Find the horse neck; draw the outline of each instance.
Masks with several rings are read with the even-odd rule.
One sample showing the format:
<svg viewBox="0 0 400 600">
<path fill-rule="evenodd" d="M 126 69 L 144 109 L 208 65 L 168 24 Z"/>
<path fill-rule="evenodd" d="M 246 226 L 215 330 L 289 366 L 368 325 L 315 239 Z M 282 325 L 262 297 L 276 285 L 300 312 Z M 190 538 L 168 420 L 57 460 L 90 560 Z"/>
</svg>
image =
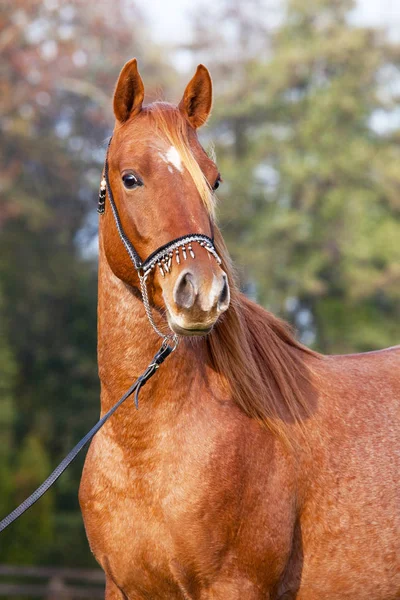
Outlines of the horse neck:
<svg viewBox="0 0 400 600">
<path fill-rule="evenodd" d="M 127 285 L 114 275 L 109 265 L 100 238 L 99 267 L 98 332 L 98 361 L 102 392 L 101 397 L 102 414 L 108 410 L 128 388 L 138 376 L 142 374 L 161 345 L 161 339 L 153 330 L 148 320 L 139 292 Z M 148 382 L 140 393 L 141 406 L 151 402 L 153 418 L 159 419 L 163 408 L 167 411 L 171 404 L 184 400 L 193 393 L 195 382 L 199 382 L 204 376 L 206 358 L 205 353 L 205 345 L 201 340 L 196 345 L 182 341 L 176 351 L 166 360 L 152 380 Z M 165 318 L 153 309 L 153 316 L 158 326 L 165 329 Z M 148 418 L 148 411 L 133 411 L 133 419 L 140 422 L 141 418 Z"/>
<path fill-rule="evenodd" d="M 149 330 L 149 325 L 145 315 L 142 303 L 132 290 L 116 277 L 109 266 L 103 252 L 101 250 L 99 264 L 98 328 L 98 356 L 99 372 L 102 385 L 107 389 L 117 392 L 119 387 L 128 387 L 133 380 L 138 377 L 145 368 L 156 348 L 154 337 Z"/>
</svg>

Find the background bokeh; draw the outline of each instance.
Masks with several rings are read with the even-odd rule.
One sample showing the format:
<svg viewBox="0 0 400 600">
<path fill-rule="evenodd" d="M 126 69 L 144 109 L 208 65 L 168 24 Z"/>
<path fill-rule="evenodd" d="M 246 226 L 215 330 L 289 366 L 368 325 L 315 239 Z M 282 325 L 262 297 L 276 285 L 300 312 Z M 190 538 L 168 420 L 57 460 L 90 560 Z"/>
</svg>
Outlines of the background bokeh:
<svg viewBox="0 0 400 600">
<path fill-rule="evenodd" d="M 96 357 L 96 264 L 97 194 L 106 143 L 113 126 L 111 100 L 116 78 L 125 61 L 136 55 L 145 84 L 148 102 L 163 97 L 177 103 L 198 61 L 209 66 L 216 92 L 212 119 L 200 136 L 206 149 L 213 144 L 224 182 L 219 191 L 219 222 L 237 266 L 243 290 L 272 311 L 291 321 L 302 341 L 325 353 L 359 352 L 396 344 L 400 338 L 400 72 L 400 46 L 393 31 L 389 4 L 386 18 L 371 20 L 371 2 L 354 4 L 351 0 L 228 0 L 168 3 L 168 15 L 159 15 L 160 3 L 119 0 L 2 0 L 0 7 L 0 493 L 0 517 L 6 514 L 35 488 L 98 418 L 99 408 Z M 1 536 L 0 563 L 83 567 L 95 565 L 84 535 L 77 499 L 82 460 L 67 471 L 55 487 L 32 509 Z"/>
</svg>

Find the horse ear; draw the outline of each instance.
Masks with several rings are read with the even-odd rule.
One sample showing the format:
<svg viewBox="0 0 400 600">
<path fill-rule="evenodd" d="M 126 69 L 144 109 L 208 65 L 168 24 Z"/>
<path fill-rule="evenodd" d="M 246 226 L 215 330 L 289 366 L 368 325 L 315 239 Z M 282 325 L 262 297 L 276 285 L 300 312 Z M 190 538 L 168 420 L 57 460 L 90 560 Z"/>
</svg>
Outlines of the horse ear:
<svg viewBox="0 0 400 600">
<path fill-rule="evenodd" d="M 205 66 L 201 64 L 198 66 L 195 74 L 187 86 L 182 99 L 179 104 L 179 109 L 186 117 L 194 128 L 196 129 L 206 123 L 211 110 L 212 100 L 212 81 L 209 72 Z"/>
<path fill-rule="evenodd" d="M 117 120 L 122 123 L 126 121 L 132 116 L 140 112 L 144 97 L 144 84 L 138 71 L 136 57 L 126 63 L 122 69 L 115 89 L 113 105 L 114 109 L 114 113 Z"/>
</svg>

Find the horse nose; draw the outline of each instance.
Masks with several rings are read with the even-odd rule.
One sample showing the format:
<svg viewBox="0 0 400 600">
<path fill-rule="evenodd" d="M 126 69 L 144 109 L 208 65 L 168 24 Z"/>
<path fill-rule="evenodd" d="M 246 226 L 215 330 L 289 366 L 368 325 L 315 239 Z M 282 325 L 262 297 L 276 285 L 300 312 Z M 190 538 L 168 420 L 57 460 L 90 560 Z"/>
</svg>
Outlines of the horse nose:
<svg viewBox="0 0 400 600">
<path fill-rule="evenodd" d="M 174 287 L 173 297 L 177 306 L 186 310 L 191 309 L 196 303 L 201 311 L 208 312 L 216 308 L 218 312 L 223 312 L 228 308 L 230 299 L 229 288 L 226 275 L 223 271 L 220 277 L 213 275 L 212 284 L 207 291 L 205 284 L 201 285 L 201 274 L 196 274 L 189 270 L 185 270 L 178 277 Z"/>
<path fill-rule="evenodd" d="M 224 273 L 223 272 L 222 279 L 222 287 L 218 300 L 218 305 L 217 303 L 218 308 L 221 312 L 225 311 L 228 307 L 230 302 L 230 296 L 228 283 L 226 274 Z"/>
<path fill-rule="evenodd" d="M 190 309 L 194 305 L 198 292 L 197 287 L 195 284 L 195 277 L 191 271 L 183 271 L 179 276 L 175 284 L 174 291 L 174 300 L 177 306 L 181 307 L 179 308 Z"/>
</svg>

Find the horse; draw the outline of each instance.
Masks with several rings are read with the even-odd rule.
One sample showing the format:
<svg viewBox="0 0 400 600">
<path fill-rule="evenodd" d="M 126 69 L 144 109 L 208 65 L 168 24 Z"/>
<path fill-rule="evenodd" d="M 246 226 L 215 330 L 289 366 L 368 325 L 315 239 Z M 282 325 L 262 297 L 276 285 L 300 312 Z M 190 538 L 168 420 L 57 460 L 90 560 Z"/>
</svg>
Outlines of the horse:
<svg viewBox="0 0 400 600">
<path fill-rule="evenodd" d="M 106 177 L 102 184 L 99 235 L 98 361 L 101 384 L 101 413 L 105 413 L 146 366 L 157 348 L 160 334 L 173 353 L 141 391 L 139 411 L 131 401 L 124 403 L 92 441 L 84 467 L 79 496 L 89 546 L 106 574 L 106 600 L 277 600 L 392 600 L 400 597 L 400 510 L 399 468 L 400 347 L 356 355 L 324 356 L 301 345 L 287 324 L 241 294 L 215 215 L 215 191 L 222 180 L 216 165 L 200 145 L 196 132 L 207 120 L 212 106 L 212 84 L 208 69 L 199 64 L 178 105 L 158 101 L 144 106 L 144 87 L 135 58 L 122 67 L 113 100 L 116 123 L 107 156 Z"/>
</svg>

